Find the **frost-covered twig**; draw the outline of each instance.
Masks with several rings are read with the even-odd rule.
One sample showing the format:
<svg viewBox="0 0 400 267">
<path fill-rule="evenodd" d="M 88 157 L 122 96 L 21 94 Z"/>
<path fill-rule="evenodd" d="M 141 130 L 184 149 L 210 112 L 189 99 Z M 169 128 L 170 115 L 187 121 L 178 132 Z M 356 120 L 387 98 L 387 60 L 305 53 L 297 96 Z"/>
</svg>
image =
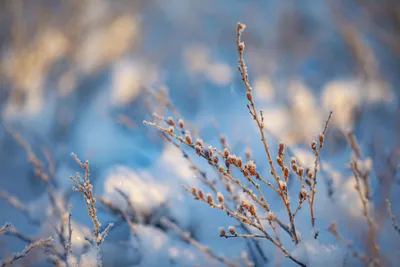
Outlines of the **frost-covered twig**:
<svg viewBox="0 0 400 267">
<path fill-rule="evenodd" d="M 25 247 L 25 249 L 20 252 L 14 254 L 9 258 L 2 261 L 0 261 L 0 267 L 4 267 L 9 265 L 13 265 L 16 260 L 26 257 L 28 253 L 35 249 L 42 247 L 43 247 L 47 244 L 53 241 L 53 237 L 49 237 L 45 239 L 41 239 L 37 241 L 32 243 Z"/>
<path fill-rule="evenodd" d="M 109 231 L 114 224 L 110 223 L 103 232 L 100 232 L 100 227 L 101 225 L 97 217 L 97 211 L 95 207 L 96 200 L 93 194 L 93 186 L 90 181 L 89 161 L 82 163 L 78 157 L 73 153 L 71 155 L 84 171 L 85 173 L 85 180 L 82 179 L 79 173 L 76 173 L 76 178 L 70 176 L 70 178 L 74 183 L 76 187 L 73 187 L 73 190 L 80 192 L 83 194 L 87 209 L 90 217 L 93 223 L 93 229 L 94 239 L 90 238 L 85 239 L 90 242 L 92 246 L 95 246 L 97 255 L 97 266 L 101 267 L 102 265 L 100 250 L 100 246 L 103 242 Z"/>
<path fill-rule="evenodd" d="M 369 202 L 367 198 L 366 197 L 365 192 L 362 191 L 360 180 L 357 164 L 358 163 L 354 160 L 349 164 L 351 164 L 351 168 L 353 172 L 356 183 L 356 184 L 355 188 L 359 195 L 359 197 L 362 203 L 363 213 L 364 216 L 368 225 L 369 233 L 369 238 L 374 251 L 373 258 L 374 258 L 378 260 L 379 256 L 379 246 L 378 246 L 376 241 L 374 223 L 372 218 L 369 212 L 369 208 L 368 206 Z"/>
<path fill-rule="evenodd" d="M 349 248 L 352 253 L 353 257 L 360 259 L 364 264 L 368 265 L 369 261 L 370 262 L 369 258 L 365 255 L 356 251 L 353 244 L 344 239 L 339 233 L 337 228 L 337 224 L 336 223 L 332 223 L 328 228 L 327 230 L 335 236 L 337 240 Z"/>
<path fill-rule="evenodd" d="M 312 177 L 311 196 L 309 199 L 311 220 L 313 228 L 315 225 L 315 221 L 316 219 L 314 213 L 314 202 L 316 190 L 317 180 L 317 175 L 319 168 L 319 162 L 320 152 L 322 148 L 324 143 L 325 135 L 327 129 L 333 112 L 331 111 L 327 120 L 326 120 L 324 128 L 318 139 L 319 143 L 318 148 L 317 146 L 317 142 L 315 141 L 312 142 L 311 147 L 315 154 L 314 171 Z"/>
</svg>

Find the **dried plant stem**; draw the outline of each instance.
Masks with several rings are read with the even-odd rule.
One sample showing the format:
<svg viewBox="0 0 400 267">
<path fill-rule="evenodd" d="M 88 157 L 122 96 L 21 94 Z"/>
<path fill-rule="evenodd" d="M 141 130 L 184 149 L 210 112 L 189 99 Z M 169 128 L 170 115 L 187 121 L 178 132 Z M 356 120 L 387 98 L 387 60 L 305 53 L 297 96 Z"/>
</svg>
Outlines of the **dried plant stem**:
<svg viewBox="0 0 400 267">
<path fill-rule="evenodd" d="M 278 192 L 287 211 L 291 226 L 291 229 L 293 233 L 293 238 L 296 244 L 298 244 L 299 240 L 296 232 L 296 228 L 294 222 L 294 218 L 290 208 L 290 204 L 285 195 L 284 192 L 280 186 L 280 180 L 276 173 L 273 162 L 266 139 L 264 131 L 263 117 L 261 112 L 260 116 L 259 116 L 252 94 L 252 88 L 250 84 L 248 75 L 247 68 L 243 55 L 244 49 L 244 44 L 241 40 L 241 35 L 245 27 L 244 24 L 239 23 L 237 30 L 237 44 L 239 56 L 239 65 L 238 69 L 242 77 L 242 80 L 247 90 L 247 97 L 250 103 L 248 106 L 250 113 L 253 117 L 256 122 L 261 136 L 261 140 L 263 144 L 268 160 L 271 169 L 271 173 L 275 179 L 277 184 L 279 188 L 279 192 Z"/>
<path fill-rule="evenodd" d="M 356 184 L 355 188 L 359 195 L 359 197 L 362 203 L 363 210 L 363 214 L 365 218 L 368 225 L 370 242 L 373 248 L 373 259 L 379 260 L 379 247 L 377 244 L 375 234 L 374 224 L 372 219 L 369 213 L 368 201 L 365 196 L 365 195 L 362 191 L 359 174 L 358 175 L 357 168 L 356 164 L 357 165 L 356 161 L 353 160 L 351 163 L 351 168 L 353 172 L 356 183 Z"/>
<path fill-rule="evenodd" d="M 311 189 L 311 193 L 310 206 L 310 212 L 312 225 L 314 228 L 315 224 L 315 220 L 316 220 L 314 213 L 314 203 L 316 190 L 317 180 L 317 174 L 319 167 L 319 158 L 321 149 L 323 146 L 324 137 L 329 124 L 329 122 L 332 116 L 333 112 L 331 111 L 329 114 L 328 118 L 325 123 L 324 129 L 320 135 L 319 142 L 319 147 L 314 150 L 315 152 L 314 171 L 312 179 L 313 180 L 313 184 Z"/>
<path fill-rule="evenodd" d="M 96 248 L 97 258 L 97 267 L 101 267 L 102 266 L 100 250 L 100 246 L 103 242 L 109 231 L 114 224 L 110 223 L 103 232 L 100 232 L 100 227 L 101 225 L 97 217 L 97 211 L 95 207 L 96 200 L 93 194 L 93 186 L 90 181 L 89 161 L 82 163 L 78 157 L 73 153 L 71 155 L 79 165 L 83 169 L 85 173 L 85 180 L 82 179 L 79 173 L 76 173 L 76 178 L 71 176 L 70 178 L 74 183 L 76 187 L 73 187 L 73 190 L 80 192 L 83 194 L 87 209 L 90 217 L 93 223 L 93 230 L 94 238 L 85 238 Z"/>
<path fill-rule="evenodd" d="M 391 208 L 391 204 L 389 200 L 390 199 L 386 199 L 386 202 L 387 208 L 390 218 L 391 219 L 393 228 L 400 234 L 400 228 L 395 219 L 395 217 L 393 213 L 392 212 Z"/>
<path fill-rule="evenodd" d="M 360 259 L 365 265 L 368 265 L 369 261 L 368 257 L 365 255 L 356 251 L 354 248 L 353 244 L 344 239 L 339 233 L 337 228 L 337 224 L 335 223 L 334 223 L 330 225 L 327 230 L 333 234 L 339 242 L 340 242 L 350 249 L 352 252 L 353 257 Z"/>
<path fill-rule="evenodd" d="M 43 247 L 47 244 L 53 241 L 53 237 L 49 237 L 45 239 L 41 239 L 37 241 L 32 243 L 25 247 L 25 249 L 20 252 L 16 253 L 9 258 L 2 261 L 0 261 L 0 267 L 4 267 L 9 265 L 13 265 L 16 260 L 26 257 L 28 253 L 35 249 L 42 247 Z"/>
</svg>

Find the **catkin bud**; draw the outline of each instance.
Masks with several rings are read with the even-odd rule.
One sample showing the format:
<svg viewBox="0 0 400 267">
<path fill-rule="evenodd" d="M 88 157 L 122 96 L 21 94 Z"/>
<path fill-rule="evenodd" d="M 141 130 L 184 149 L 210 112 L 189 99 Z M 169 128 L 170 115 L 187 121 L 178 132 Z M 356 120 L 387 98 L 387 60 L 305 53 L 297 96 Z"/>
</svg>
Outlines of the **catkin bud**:
<svg viewBox="0 0 400 267">
<path fill-rule="evenodd" d="M 204 200 L 204 192 L 200 189 L 198 192 L 199 199 Z"/>
<path fill-rule="evenodd" d="M 317 148 L 317 147 L 315 139 L 314 141 L 312 141 L 311 147 L 315 152 Z"/>
<path fill-rule="evenodd" d="M 304 172 L 304 169 L 303 168 L 299 168 L 297 173 L 298 173 L 299 176 L 302 177 Z"/>
<path fill-rule="evenodd" d="M 197 196 L 197 191 L 195 187 L 194 186 L 191 190 L 191 193 L 195 196 Z"/>
<path fill-rule="evenodd" d="M 289 174 L 289 169 L 286 167 L 284 167 L 284 172 L 283 170 L 284 176 L 284 180 L 287 182 Z"/>
<path fill-rule="evenodd" d="M 214 154 L 213 161 L 215 164 L 218 164 L 219 160 L 216 154 L 215 156 Z"/>
<path fill-rule="evenodd" d="M 252 93 L 249 91 L 247 93 L 247 98 L 251 103 L 253 100 Z"/>
<path fill-rule="evenodd" d="M 247 210 L 249 209 L 249 205 L 248 202 L 244 201 L 242 201 L 241 204 L 242 207 Z"/>
<path fill-rule="evenodd" d="M 224 173 L 224 168 L 221 164 L 218 168 L 218 169 L 220 173 Z"/>
<path fill-rule="evenodd" d="M 201 156 L 202 148 L 202 146 L 198 145 L 196 145 L 195 148 L 196 154 L 200 156 Z"/>
<path fill-rule="evenodd" d="M 220 237 L 225 237 L 226 236 L 226 232 L 224 228 L 222 227 L 219 228 L 219 233 Z"/>
<path fill-rule="evenodd" d="M 268 211 L 267 220 L 270 221 L 274 221 L 275 217 L 275 214 L 274 213 L 270 211 L 269 213 Z"/>
<path fill-rule="evenodd" d="M 167 121 L 170 126 L 175 126 L 175 122 L 172 117 L 168 117 Z"/>
<path fill-rule="evenodd" d="M 252 176 L 256 175 L 256 166 L 254 162 L 254 161 L 251 160 L 247 162 L 246 166 L 251 176 L 252 174 Z"/>
<path fill-rule="evenodd" d="M 279 146 L 278 157 L 283 158 L 284 154 L 284 152 L 285 146 L 283 142 L 280 142 Z"/>
<path fill-rule="evenodd" d="M 219 191 L 217 194 L 217 198 L 220 203 L 224 203 L 224 197 Z"/>
<path fill-rule="evenodd" d="M 225 148 L 223 152 L 225 158 L 227 158 L 229 155 L 229 149 L 227 148 Z"/>
<path fill-rule="evenodd" d="M 174 126 L 169 126 L 167 129 L 167 130 L 169 134 L 173 134 L 174 132 Z"/>
<path fill-rule="evenodd" d="M 180 128 L 184 128 L 184 120 L 183 119 L 179 119 L 178 122 Z"/>
<path fill-rule="evenodd" d="M 190 133 L 191 132 L 187 131 L 185 133 L 185 139 L 188 144 L 191 145 L 193 144 L 192 137 L 191 139 Z"/>
<path fill-rule="evenodd" d="M 212 146 L 209 146 L 208 149 L 208 157 L 211 158 L 212 158 L 213 155 Z"/>
<path fill-rule="evenodd" d="M 214 203 L 213 200 L 212 196 L 209 192 L 207 195 L 207 202 L 211 205 Z"/>
<path fill-rule="evenodd" d="M 254 205 L 252 204 L 251 204 L 248 210 L 249 210 L 250 214 L 255 217 L 256 217 L 256 209 Z"/>
<path fill-rule="evenodd" d="M 243 163 L 242 160 L 242 158 L 241 157 L 237 157 L 236 166 L 239 168 L 241 168 Z"/>
<path fill-rule="evenodd" d="M 324 141 L 324 135 L 321 133 L 319 136 L 320 148 L 322 148 Z"/>
<path fill-rule="evenodd" d="M 246 27 L 246 25 L 242 23 L 238 23 L 237 29 L 240 33 L 243 32 L 243 31 Z"/>
<path fill-rule="evenodd" d="M 284 165 L 283 161 L 281 157 L 277 156 L 276 160 L 278 165 L 282 168 L 284 167 Z"/>
<path fill-rule="evenodd" d="M 228 231 L 231 233 L 229 234 L 236 235 L 236 232 L 234 227 L 233 226 L 229 226 L 228 229 Z"/>
<path fill-rule="evenodd" d="M 286 191 L 287 187 L 287 183 L 285 181 L 279 180 L 279 188 L 280 186 L 281 190 Z"/>
</svg>

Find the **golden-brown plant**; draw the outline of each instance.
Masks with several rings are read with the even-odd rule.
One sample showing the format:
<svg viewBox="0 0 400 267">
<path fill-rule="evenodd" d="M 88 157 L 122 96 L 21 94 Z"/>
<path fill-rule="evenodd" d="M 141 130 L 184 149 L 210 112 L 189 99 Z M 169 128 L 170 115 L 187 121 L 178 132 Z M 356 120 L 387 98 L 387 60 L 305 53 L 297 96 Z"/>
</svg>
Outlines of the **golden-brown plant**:
<svg viewBox="0 0 400 267">
<path fill-rule="evenodd" d="M 193 170 L 199 174 L 199 179 L 211 189 L 212 193 L 205 194 L 202 189 L 185 187 L 186 191 L 192 194 L 194 198 L 207 204 L 211 207 L 223 211 L 229 216 L 236 219 L 248 231 L 239 234 L 234 227 L 230 226 L 227 232 L 224 228 L 220 228 L 220 236 L 227 238 L 266 239 L 283 252 L 285 256 L 300 266 L 307 266 L 292 256 L 281 241 L 278 232 L 278 228 L 284 230 L 292 239 L 296 245 L 301 242 L 300 237 L 296 229 L 295 217 L 304 202 L 308 202 L 310 208 L 311 226 L 315 225 L 314 203 L 316 190 L 320 151 L 323 146 L 326 132 L 332 113 L 330 113 L 323 130 L 320 134 L 317 141 L 312 142 L 311 147 L 315 155 L 315 160 L 313 169 L 299 167 L 295 157 L 291 161 L 291 170 L 285 163 L 285 145 L 280 142 L 275 166 L 267 140 L 263 113 L 257 110 L 252 88 L 243 54 L 245 49 L 245 45 L 240 38 L 245 28 L 244 24 L 239 23 L 237 27 L 237 47 L 239 55 L 239 65 L 238 69 L 246 89 L 246 96 L 249 103 L 247 107 L 253 119 L 256 123 L 266 155 L 271 175 L 276 185 L 272 185 L 265 176 L 261 174 L 255 162 L 251 157 L 251 153 L 246 153 L 246 162 L 240 157 L 231 152 L 225 138 L 220 138 L 223 150 L 211 145 L 207 146 L 200 138 L 194 139 L 181 118 L 177 124 L 172 116 L 166 119 L 156 114 L 154 116 L 158 123 L 144 121 L 144 123 L 161 131 L 164 137 L 180 149 L 188 160 Z M 227 195 L 223 195 L 216 187 L 214 182 L 207 179 L 205 172 L 201 172 L 182 148 L 172 140 L 177 140 L 181 143 L 193 149 L 197 155 L 203 158 L 219 173 L 220 181 L 227 191 Z M 286 226 L 273 212 L 273 208 L 268 204 L 262 188 L 259 183 L 264 184 L 280 197 L 287 213 L 290 226 Z M 298 195 L 299 201 L 297 207 L 293 212 L 288 191 L 289 173 L 292 171 L 297 175 L 301 183 L 301 188 Z M 234 175 L 234 170 L 238 170 L 251 185 L 251 187 L 246 186 L 242 180 Z M 238 190 L 243 191 L 247 198 L 242 200 L 234 193 Z M 270 229 L 262 221 L 267 221 Z M 282 177 L 277 174 L 280 168 Z M 258 193 L 253 193 L 254 188 Z M 167 125 L 162 127 L 163 122 Z"/>
</svg>

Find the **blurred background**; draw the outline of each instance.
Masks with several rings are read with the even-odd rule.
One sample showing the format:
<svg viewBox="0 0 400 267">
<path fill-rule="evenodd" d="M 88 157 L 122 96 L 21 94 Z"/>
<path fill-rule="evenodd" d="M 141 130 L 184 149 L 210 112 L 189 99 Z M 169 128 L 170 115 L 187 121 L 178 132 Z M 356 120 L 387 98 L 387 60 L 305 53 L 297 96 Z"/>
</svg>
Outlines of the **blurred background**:
<svg viewBox="0 0 400 267">
<path fill-rule="evenodd" d="M 185 119 L 197 127 L 199 135 L 208 143 L 218 145 L 215 122 L 237 152 L 253 146 L 255 156 L 263 152 L 257 148 L 259 138 L 246 108 L 245 92 L 237 67 L 236 27 L 238 22 L 247 24 L 242 40 L 246 43 L 245 56 L 258 107 L 264 111 L 267 130 L 272 143 L 282 140 L 292 148 L 304 162 L 313 160 L 306 148 L 321 130 L 330 110 L 334 112 L 323 155 L 324 171 L 320 202 L 321 229 L 338 216 L 325 210 L 327 203 L 341 207 L 346 214 L 354 213 L 348 206 L 350 198 L 343 188 L 353 189 L 348 184 L 350 151 L 342 131 L 354 130 L 364 155 L 372 160 L 374 171 L 371 175 L 374 206 L 382 208 L 387 197 L 397 201 L 400 181 L 397 172 L 400 150 L 400 2 L 396 0 L 343 0 L 263 1 L 223 0 L 219 1 L 155 0 L 35 0 L 2 0 L 0 6 L 0 163 L 0 225 L 9 220 L 22 232 L 31 236 L 44 236 L 52 232 L 51 222 L 54 216 L 48 197 L 46 184 L 39 178 L 33 162 L 36 156 L 49 171 L 56 193 L 65 196 L 72 207 L 74 227 L 74 251 L 78 256 L 84 249 L 84 233 L 90 232 L 91 222 L 81 195 L 71 190 L 70 176 L 80 169 L 70 155 L 73 151 L 82 160 L 89 160 L 96 195 L 122 202 L 114 188 L 123 188 L 137 207 L 137 221 L 144 240 L 138 249 L 130 237 L 128 226 L 121 225 L 112 230 L 103 250 L 104 266 L 168 266 L 219 265 L 171 234 L 158 223 L 160 215 L 171 218 L 200 241 L 228 257 L 236 257 L 240 251 L 247 251 L 244 240 L 223 240 L 218 237 L 218 226 L 230 225 L 229 218 L 194 201 L 181 188 L 181 183 L 192 185 L 198 183 L 179 152 L 163 140 L 155 130 L 144 126 L 142 120 L 151 120 L 153 111 L 163 115 L 162 104 L 166 93 Z M 25 243 L 14 237 L 6 237 L 0 245 L 2 255 L 22 249 Z M 308 255 L 333 255 L 339 262 L 346 254 L 337 247 L 330 249 L 328 237 L 323 252 Z M 105 225 L 116 218 L 99 207 L 99 218 Z M 14 196 L 26 206 L 26 214 L 9 203 L 9 196 Z M 392 240 L 383 233 L 386 247 L 399 247 L 399 241 Z M 277 251 L 265 249 L 272 267 Z M 309 257 L 310 263 L 319 266 L 326 259 Z M 393 205 L 394 213 L 400 215 L 400 205 Z M 29 258 L 24 266 L 34 266 Z"/>
</svg>

